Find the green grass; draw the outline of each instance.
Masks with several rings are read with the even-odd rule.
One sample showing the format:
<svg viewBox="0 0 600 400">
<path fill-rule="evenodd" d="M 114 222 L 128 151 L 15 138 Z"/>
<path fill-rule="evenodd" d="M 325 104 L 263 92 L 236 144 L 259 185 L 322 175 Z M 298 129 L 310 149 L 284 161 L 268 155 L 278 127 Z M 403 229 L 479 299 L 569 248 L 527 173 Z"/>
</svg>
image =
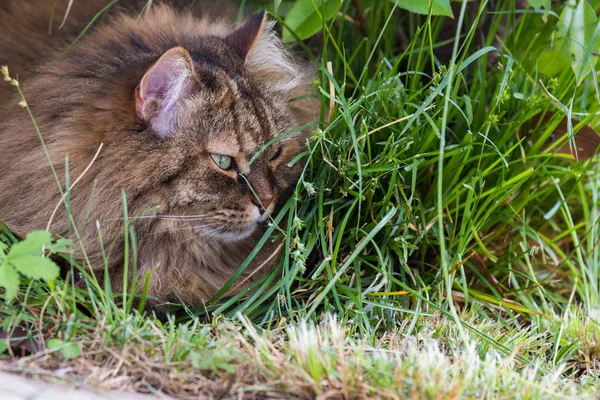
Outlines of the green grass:
<svg viewBox="0 0 600 400">
<path fill-rule="evenodd" d="M 579 80 L 569 65 L 551 78 L 539 61 L 550 45 L 562 5 L 544 23 L 542 11 L 515 12 L 511 1 L 496 2 L 495 13 L 485 1 L 455 12 L 455 23 L 462 29 L 443 28 L 448 19 L 407 13 L 388 1 L 343 2 L 337 16 L 324 26 L 318 85 L 325 120 L 309 142 L 309 161 L 295 194 L 275 221 L 286 221 L 284 256 L 276 269 L 248 290 L 232 298 L 215 297 L 203 309 L 187 310 L 165 323 L 136 313 L 82 270 L 73 272 L 87 281 L 87 288 L 73 288 L 73 274 L 50 290 L 44 282 L 25 282 L 15 300 L 0 303 L 0 319 L 4 332 L 14 332 L 12 341 L 0 340 L 0 354 L 12 360 L 8 368 L 47 376 L 59 366 L 75 366 L 66 378 L 98 387 L 161 391 L 186 398 L 209 393 L 234 397 L 246 393 L 308 399 L 320 394 L 350 398 L 394 397 L 431 398 L 509 398 L 594 397 L 599 385 L 600 308 L 599 189 L 600 174 L 597 158 L 578 161 L 556 151 L 569 140 L 566 134 L 547 145 L 558 123 L 575 118 L 571 131 L 598 126 L 599 90 L 593 74 Z M 593 46 L 587 45 L 583 64 L 595 64 Z M 359 5 L 367 37 L 359 30 L 354 5 Z M 27 346 L 37 345 L 40 351 L 13 359 Z M 11 244 L 16 239 L 3 229 L 0 239 Z M 45 346 L 52 337 L 62 341 Z"/>
</svg>

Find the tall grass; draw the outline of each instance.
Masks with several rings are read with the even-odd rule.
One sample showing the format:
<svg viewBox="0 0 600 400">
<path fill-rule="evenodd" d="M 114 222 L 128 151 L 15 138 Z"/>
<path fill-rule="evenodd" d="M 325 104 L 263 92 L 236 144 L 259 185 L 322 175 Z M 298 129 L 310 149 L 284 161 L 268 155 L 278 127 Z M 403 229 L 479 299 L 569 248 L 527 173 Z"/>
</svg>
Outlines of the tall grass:
<svg viewBox="0 0 600 400">
<path fill-rule="evenodd" d="M 555 392 L 573 395 L 598 389 L 597 354 L 600 337 L 598 322 L 600 271 L 598 166 L 596 158 L 577 161 L 571 155 L 557 152 L 580 128 L 598 125 L 599 91 L 594 71 L 580 83 L 570 68 L 551 78 L 540 72 L 539 58 L 550 46 L 558 15 L 552 12 L 544 23 L 543 11 L 515 10 L 514 1 L 463 3 L 455 8 L 455 22 L 448 27 L 448 19 L 409 13 L 398 8 L 393 1 L 342 2 L 337 17 L 323 25 L 318 88 L 323 105 L 322 121 L 307 147 L 308 163 L 292 198 L 272 223 L 271 233 L 283 241 L 281 262 L 271 273 L 236 296 L 222 297 L 235 278 L 201 309 L 187 310 L 165 323 L 130 312 L 132 303 L 117 295 L 117 305 L 109 287 L 102 288 L 82 269 L 89 288 L 76 290 L 68 280 L 52 291 L 37 281 L 23 287 L 16 302 L 0 304 L 4 331 L 25 327 L 22 335 L 44 348 L 45 339 L 55 336 L 82 347 L 85 361 L 97 366 L 114 357 L 95 345 L 98 340 L 123 352 L 126 361 L 145 353 L 147 360 L 163 360 L 165 365 L 185 365 L 213 383 L 235 378 L 230 366 L 258 369 L 255 385 L 246 380 L 236 393 L 265 393 L 277 388 L 306 397 L 336 389 L 346 397 L 404 396 L 518 398 L 525 395 L 543 399 Z M 293 358 L 294 372 L 277 384 L 277 373 L 286 368 L 281 359 Z M 144 384 L 159 388 L 167 383 L 147 372 L 139 372 Z M 221 325 L 236 324 L 245 338 L 222 334 Z M 569 133 L 553 138 L 556 127 L 566 119 Z M 449 366 L 430 375 L 417 369 L 435 367 L 436 362 Z M 324 315 L 336 315 L 336 322 L 317 328 Z M 329 341 L 330 330 L 344 326 L 343 336 Z M 167 391 L 189 394 L 183 382 Z M 403 351 L 399 337 L 416 340 Z M 581 64 L 593 64 L 592 51 Z M 50 356 L 28 357 L 30 364 Z M 430 386 L 419 384 L 418 379 L 434 380 Z M 401 386 L 416 381 L 413 392 Z M 305 387 L 325 381 L 317 390 Z M 161 342 L 167 349 L 150 350 Z M 158 366 L 158 376 L 169 375 Z M 269 239 L 266 235 L 255 252 Z"/>
</svg>

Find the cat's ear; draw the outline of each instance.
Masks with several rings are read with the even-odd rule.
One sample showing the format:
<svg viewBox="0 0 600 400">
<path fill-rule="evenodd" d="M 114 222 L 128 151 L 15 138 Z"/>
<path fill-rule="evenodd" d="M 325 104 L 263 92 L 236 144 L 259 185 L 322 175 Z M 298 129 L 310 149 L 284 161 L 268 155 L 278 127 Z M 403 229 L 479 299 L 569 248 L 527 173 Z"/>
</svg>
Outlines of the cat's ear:
<svg viewBox="0 0 600 400">
<path fill-rule="evenodd" d="M 265 86 L 276 92 L 292 93 L 304 80 L 303 73 L 295 64 L 279 38 L 273 30 L 274 21 L 267 21 L 266 14 L 264 11 L 249 19 L 236 30 L 224 39 L 244 60 L 246 68 Z"/>
<path fill-rule="evenodd" d="M 181 104 L 190 95 L 193 84 L 194 67 L 190 54 L 183 47 L 175 47 L 165 52 L 156 63 L 151 66 L 144 75 L 135 93 L 137 114 L 141 119 L 145 120 L 154 131 L 162 137 L 166 137 L 173 133 Z"/>
<path fill-rule="evenodd" d="M 225 41 L 242 59 L 246 60 L 254 47 L 255 47 L 264 31 L 267 21 L 267 16 L 264 10 L 249 19 L 233 32 L 226 37 Z"/>
</svg>

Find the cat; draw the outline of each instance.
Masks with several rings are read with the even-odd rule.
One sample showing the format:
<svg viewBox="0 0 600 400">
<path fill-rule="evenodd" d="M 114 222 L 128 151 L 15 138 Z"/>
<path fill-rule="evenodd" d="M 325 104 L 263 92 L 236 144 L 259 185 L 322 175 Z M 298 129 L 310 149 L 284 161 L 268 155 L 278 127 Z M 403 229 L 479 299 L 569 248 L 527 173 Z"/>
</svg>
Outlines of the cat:
<svg viewBox="0 0 600 400">
<path fill-rule="evenodd" d="M 70 237 L 81 250 L 77 254 L 83 265 L 90 265 L 101 279 L 106 261 L 114 293 L 123 289 L 125 259 L 134 260 L 133 249 L 126 255 L 123 202 L 125 196 L 130 225 L 135 226 L 138 288 L 150 270 L 149 292 L 154 310 L 171 301 L 197 306 L 209 299 L 229 280 L 260 240 L 270 219 L 292 194 L 304 164 L 292 161 L 303 152 L 311 130 L 305 129 L 271 142 L 277 136 L 318 119 L 321 103 L 307 95 L 313 92 L 314 69 L 285 49 L 263 11 L 235 27 L 228 12 L 202 13 L 202 2 L 187 10 L 169 2 L 120 2 L 104 10 L 81 40 L 74 41 L 93 16 L 110 2 L 102 1 L 75 2 L 68 10 L 68 0 L 60 0 L 54 11 L 45 0 L 3 1 L 0 13 L 0 65 L 7 64 L 11 74 L 19 78 L 26 101 L 37 123 L 62 188 L 66 185 L 66 171 L 73 186 L 69 193 L 70 210 L 77 233 L 71 227 L 64 202 L 34 126 L 14 87 L 0 84 L 0 220 L 19 235 L 48 226 L 55 237 Z M 239 279 L 246 284 L 270 269 L 276 257 L 272 257 L 279 244 L 269 241 Z"/>
</svg>

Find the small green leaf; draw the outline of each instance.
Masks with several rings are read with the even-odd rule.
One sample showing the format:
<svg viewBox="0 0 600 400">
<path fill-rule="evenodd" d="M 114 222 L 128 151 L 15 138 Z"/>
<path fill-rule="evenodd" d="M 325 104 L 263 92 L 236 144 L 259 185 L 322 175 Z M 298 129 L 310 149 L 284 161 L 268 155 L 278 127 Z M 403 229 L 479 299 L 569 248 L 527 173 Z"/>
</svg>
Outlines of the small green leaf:
<svg viewBox="0 0 600 400">
<path fill-rule="evenodd" d="M 237 371 L 236 370 L 235 366 L 226 362 L 222 362 L 218 364 L 217 363 L 217 367 L 222 370 L 231 374 L 233 374 Z"/>
<path fill-rule="evenodd" d="M 428 15 L 431 8 L 431 15 L 439 15 L 451 17 L 453 18 L 453 14 L 452 9 L 450 4 L 450 0 L 391 0 L 396 3 L 399 7 L 415 13 L 421 14 Z"/>
<path fill-rule="evenodd" d="M 206 354 L 201 354 L 196 351 L 191 351 L 190 356 L 193 366 L 198 369 L 210 371 L 212 374 L 216 374 L 220 370 L 231 373 L 235 372 L 234 356 L 226 349 L 220 348 L 222 349 L 216 349 Z"/>
<path fill-rule="evenodd" d="M 543 7 L 547 10 L 551 9 L 550 8 L 550 1 L 552 0 L 527 0 L 528 5 L 533 8 L 537 10 L 539 10 Z"/>
<path fill-rule="evenodd" d="M 590 55 L 600 50 L 600 41 L 598 37 L 594 35 L 598 24 L 598 20 L 593 9 L 586 0 L 580 0 L 578 3 L 574 0 L 569 0 L 565 6 L 561 14 L 557 25 L 558 29 L 555 37 L 554 48 L 554 52 L 550 51 L 545 57 L 543 61 L 546 62 L 558 61 L 562 58 L 564 54 L 568 54 L 567 63 L 568 61 L 577 77 L 578 83 L 591 72 L 590 59 L 595 63 L 598 57 Z M 550 72 L 558 71 L 559 67 L 549 67 Z"/>
<path fill-rule="evenodd" d="M 4 319 L 4 320 L 0 325 L 0 330 L 7 332 L 10 328 L 11 325 L 18 325 L 21 321 L 20 315 L 13 317 L 15 318 L 10 318 Z"/>
<path fill-rule="evenodd" d="M 10 262 L 14 267 L 18 271 L 29 278 L 36 279 L 42 279 L 47 282 L 58 278 L 60 271 L 59 267 L 49 258 L 42 258 L 39 256 L 20 256 L 22 257 L 11 258 Z"/>
<path fill-rule="evenodd" d="M 4 260 L 4 262 L 0 263 L 0 287 L 3 287 L 5 290 L 5 295 L 4 297 L 8 300 L 10 300 L 16 296 L 19 286 L 19 276 L 15 269 Z"/>
<path fill-rule="evenodd" d="M 571 56 L 569 52 L 569 46 L 566 40 L 561 39 L 555 42 L 555 48 L 543 52 L 540 56 L 538 62 L 538 67 L 540 72 L 546 75 L 551 76 L 557 75 L 570 66 L 570 62 Z"/>
<path fill-rule="evenodd" d="M 43 248 L 50 248 L 51 244 L 51 236 L 49 232 L 45 231 L 36 231 L 29 233 L 23 241 L 15 244 L 10 250 L 8 255 L 10 258 L 24 256 L 24 255 L 33 256 L 39 256 L 43 253 Z"/>
<path fill-rule="evenodd" d="M 470 96 L 464 95 L 463 98 L 465 105 L 465 111 L 467 119 L 468 124 L 472 124 L 473 120 L 473 109 Z"/>
<path fill-rule="evenodd" d="M 71 359 L 79 357 L 81 353 L 81 350 L 78 344 L 73 342 L 66 342 L 57 338 L 53 338 L 47 341 L 47 345 L 48 349 L 57 351 L 61 354 L 64 359 Z"/>
<path fill-rule="evenodd" d="M 69 249 L 72 244 L 72 240 L 63 238 L 59 238 L 55 243 L 50 246 L 50 250 L 54 253 L 66 253 L 70 250 Z"/>
<path fill-rule="evenodd" d="M 297 0 L 294 4 L 286 16 L 285 21 L 287 27 L 293 31 L 301 39 L 305 39 L 313 35 L 323 28 L 323 20 L 327 21 L 334 17 L 342 0 Z M 284 29 L 283 38 L 284 43 L 294 41 L 294 37 L 288 29 Z"/>
<path fill-rule="evenodd" d="M 77 343 L 69 342 L 65 347 L 60 350 L 60 351 L 62 355 L 65 359 L 71 359 L 76 358 L 80 356 L 81 352 L 79 345 Z"/>
<path fill-rule="evenodd" d="M 197 369 L 200 369 L 201 361 L 201 356 L 199 352 L 191 350 L 193 351 L 190 351 L 189 355 L 191 359 L 193 367 Z"/>
</svg>

